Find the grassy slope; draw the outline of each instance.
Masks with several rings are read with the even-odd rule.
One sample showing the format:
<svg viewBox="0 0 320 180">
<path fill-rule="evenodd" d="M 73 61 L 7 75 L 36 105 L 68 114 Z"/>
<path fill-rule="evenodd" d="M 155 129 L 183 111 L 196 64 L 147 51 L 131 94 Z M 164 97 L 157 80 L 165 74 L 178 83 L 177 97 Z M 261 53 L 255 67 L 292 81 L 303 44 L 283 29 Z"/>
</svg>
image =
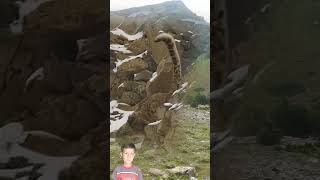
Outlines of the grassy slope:
<svg viewBox="0 0 320 180">
<path fill-rule="evenodd" d="M 137 151 L 136 159 L 135 159 L 134 163 L 141 168 L 144 174 L 145 179 L 150 179 L 154 178 L 158 179 L 160 178 L 147 173 L 149 168 L 155 168 L 163 170 L 177 166 L 192 166 L 196 168 L 198 178 L 202 179 L 209 176 L 210 172 L 210 157 L 209 153 L 210 141 L 209 132 L 210 130 L 208 121 L 199 122 L 194 120 L 188 116 L 183 113 L 178 117 L 180 123 L 178 128 L 174 139 L 170 146 L 171 148 L 170 153 L 169 153 L 163 149 L 155 149 L 148 147 L 143 147 Z M 120 148 L 117 143 L 113 143 L 110 147 L 111 153 L 110 170 L 111 174 L 114 168 L 122 162 L 119 156 Z M 171 177 L 171 179 L 188 179 L 188 177 L 179 177 Z M 188 109 L 194 111 L 202 111 L 202 113 L 209 111 L 207 110 L 196 110 Z M 209 116 L 208 112 L 206 116 Z"/>
</svg>

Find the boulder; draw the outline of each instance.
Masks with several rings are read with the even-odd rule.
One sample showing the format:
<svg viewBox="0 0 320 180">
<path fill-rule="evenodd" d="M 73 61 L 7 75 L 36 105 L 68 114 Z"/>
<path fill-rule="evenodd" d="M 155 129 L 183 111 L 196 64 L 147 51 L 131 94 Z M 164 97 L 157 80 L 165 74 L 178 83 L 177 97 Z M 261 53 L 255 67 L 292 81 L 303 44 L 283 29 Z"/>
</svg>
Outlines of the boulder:
<svg viewBox="0 0 320 180">
<path fill-rule="evenodd" d="M 145 71 L 142 71 L 134 75 L 134 80 L 137 81 L 149 81 L 151 78 L 153 73 L 152 72 L 148 70 L 143 70 Z"/>
<path fill-rule="evenodd" d="M 117 72 L 118 76 L 122 76 L 123 77 L 137 73 L 147 69 L 148 68 L 148 64 L 142 59 L 140 58 L 136 58 L 122 63 L 121 65 L 117 67 Z"/>
<path fill-rule="evenodd" d="M 165 59 L 161 61 L 157 68 L 157 70 L 156 72 L 153 76 L 147 83 L 146 87 L 147 91 L 147 96 L 150 96 L 156 93 L 167 93 L 171 91 L 173 87 L 174 80 L 173 75 L 173 63 L 167 59 Z"/>
</svg>

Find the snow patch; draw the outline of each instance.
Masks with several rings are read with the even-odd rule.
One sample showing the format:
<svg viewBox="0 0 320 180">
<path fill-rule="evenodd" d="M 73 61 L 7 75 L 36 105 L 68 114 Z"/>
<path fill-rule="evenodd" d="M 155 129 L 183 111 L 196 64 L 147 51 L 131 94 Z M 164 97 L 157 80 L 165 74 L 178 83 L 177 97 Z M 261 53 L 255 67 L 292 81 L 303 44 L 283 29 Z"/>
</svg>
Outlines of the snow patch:
<svg viewBox="0 0 320 180">
<path fill-rule="evenodd" d="M 143 32 L 138 32 L 137 34 L 131 35 L 128 34 L 121 29 L 119 28 L 115 28 L 115 30 L 109 31 L 112 33 L 119 36 L 122 36 L 128 39 L 128 41 L 133 41 L 139 39 L 141 39 L 143 36 Z"/>
<path fill-rule="evenodd" d="M 110 44 L 110 49 L 116 51 L 121 52 L 125 54 L 133 53 L 131 51 L 127 49 L 124 45 L 116 44 Z"/>
<path fill-rule="evenodd" d="M 10 28 L 12 33 L 17 34 L 22 33 L 23 31 L 23 29 L 24 17 L 29 14 L 36 9 L 42 4 L 46 2 L 52 1 L 50 0 L 26 0 L 24 1 L 16 1 L 16 3 L 19 7 L 19 18 L 11 23 L 10 24 Z"/>
<path fill-rule="evenodd" d="M 180 88 L 177 90 L 173 92 L 172 96 L 174 96 L 174 95 L 179 93 L 184 90 L 185 90 L 186 86 L 187 88 L 188 82 L 184 82 L 186 83 L 182 84 L 181 88 Z"/>
<path fill-rule="evenodd" d="M 118 108 L 116 107 L 120 104 L 115 100 L 114 100 L 110 102 L 110 114 L 115 113 L 113 112 L 117 112 L 121 115 L 117 116 L 113 115 L 112 119 L 113 118 L 117 119 L 115 121 L 111 120 L 110 121 L 110 132 L 114 132 L 118 130 L 127 122 L 128 118 L 134 111 L 125 111 Z"/>
<path fill-rule="evenodd" d="M 147 49 L 146 51 L 138 55 L 134 56 L 130 56 L 127 58 L 123 60 L 117 60 L 116 65 L 116 66 L 113 70 L 113 72 L 117 72 L 117 68 L 123 64 L 124 63 L 137 58 L 144 58 L 142 57 L 148 53 Z"/>
<path fill-rule="evenodd" d="M 271 5 L 272 4 L 268 3 L 266 4 L 262 7 L 260 11 L 261 13 L 265 13 L 271 6 Z"/>
<path fill-rule="evenodd" d="M 164 106 L 169 107 L 170 107 L 174 104 L 170 103 L 164 103 Z"/>
<path fill-rule="evenodd" d="M 178 110 L 179 107 L 179 109 L 184 105 L 182 103 L 178 103 L 173 105 L 168 109 L 171 110 Z"/>
<path fill-rule="evenodd" d="M 151 79 L 149 80 L 150 82 L 154 81 L 157 76 L 157 72 L 154 72 L 152 75 Z"/>
<path fill-rule="evenodd" d="M 117 87 L 119 88 L 124 86 L 124 83 L 122 83 Z"/>
<path fill-rule="evenodd" d="M 30 75 L 28 79 L 26 80 L 25 87 L 26 88 L 28 87 L 29 83 L 35 79 L 36 80 L 43 80 L 44 78 L 44 69 L 45 68 L 41 67 L 38 69 Z"/>
<path fill-rule="evenodd" d="M 45 165 L 38 170 L 43 175 L 36 180 L 54 180 L 58 179 L 59 173 L 62 170 L 69 167 L 79 156 L 60 157 L 48 156 L 28 149 L 19 145 L 19 144 L 24 142 L 26 138 L 26 134 L 36 134 L 40 135 L 47 134 L 45 135 L 51 134 L 45 132 L 39 131 L 33 132 L 35 131 L 24 132 L 24 126 L 20 123 L 10 123 L 0 128 L 0 160 L 2 163 L 8 161 L 12 157 L 22 156 L 26 158 L 33 163 L 42 163 Z M 33 166 L 19 169 L 10 169 L 0 170 L 1 177 L 6 177 L 10 178 L 18 172 L 22 172 L 33 168 Z"/>
<path fill-rule="evenodd" d="M 139 11 L 141 12 L 136 12 L 131 14 L 128 16 L 126 17 L 133 17 L 142 16 L 146 16 L 150 14 L 152 12 L 148 11 Z"/>
<path fill-rule="evenodd" d="M 151 123 L 147 124 L 150 125 L 150 126 L 159 124 L 161 121 L 161 120 Z"/>
<path fill-rule="evenodd" d="M 181 42 L 181 40 L 175 39 L 176 42 Z"/>
</svg>

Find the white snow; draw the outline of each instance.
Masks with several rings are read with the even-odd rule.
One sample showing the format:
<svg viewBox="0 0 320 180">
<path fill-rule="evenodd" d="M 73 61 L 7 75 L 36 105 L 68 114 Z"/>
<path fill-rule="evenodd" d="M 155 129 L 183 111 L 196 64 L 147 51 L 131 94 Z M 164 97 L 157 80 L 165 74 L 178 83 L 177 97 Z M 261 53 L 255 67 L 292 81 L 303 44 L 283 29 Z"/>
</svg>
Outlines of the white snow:
<svg viewBox="0 0 320 180">
<path fill-rule="evenodd" d="M 231 82 L 225 85 L 225 86 L 210 93 L 210 99 L 220 98 L 224 98 L 227 94 L 231 93 L 245 80 L 248 74 L 250 65 L 246 65 L 239 68 L 228 75 L 226 78 L 231 80 Z"/>
<path fill-rule="evenodd" d="M 166 17 L 162 17 L 155 21 L 152 25 L 154 25 L 158 23 L 163 20 L 164 20 L 169 16 L 164 16 Z"/>
<path fill-rule="evenodd" d="M 156 125 L 160 123 L 162 121 L 161 120 L 151 123 L 147 124 L 151 126 L 152 125 Z"/>
<path fill-rule="evenodd" d="M 28 87 L 29 83 L 35 79 L 36 80 L 43 80 L 44 78 L 44 69 L 45 68 L 41 67 L 38 69 L 30 75 L 28 79 L 26 80 L 25 87 L 26 88 Z"/>
<path fill-rule="evenodd" d="M 29 132 L 24 132 L 22 123 L 10 123 L 0 128 L 0 135 L 1 141 L 0 139 L 1 144 L 0 149 L 0 162 L 7 162 L 11 157 L 22 156 L 26 158 L 33 163 L 42 163 L 46 164 L 41 168 L 39 170 L 40 172 L 43 175 L 36 180 L 57 180 L 60 171 L 70 166 L 72 162 L 76 160 L 78 156 L 61 157 L 57 157 L 49 156 L 30 150 L 19 145 L 19 144 L 24 142 L 26 138 L 24 137 L 28 133 L 33 134 L 35 133 Z M 33 169 L 32 165 L 31 167 L 21 168 L 23 169 L 0 170 L 0 177 L 7 177 L 9 178 L 14 176 L 17 172 L 21 172 L 23 171 Z M 36 134 L 41 134 L 39 135 L 48 134 L 40 131 L 41 133 L 37 132 Z M 10 148 L 7 147 L 10 143 Z"/>
<path fill-rule="evenodd" d="M 180 35 L 183 35 L 183 33 L 180 33 Z"/>
<path fill-rule="evenodd" d="M 125 111 L 118 108 L 117 109 L 118 103 L 116 100 L 114 100 L 110 102 L 110 114 L 114 113 L 112 112 L 117 112 L 122 115 L 120 116 L 114 116 L 112 117 L 116 119 L 115 121 L 111 120 L 110 121 L 110 132 L 114 132 L 121 128 L 127 121 L 129 116 L 135 111 Z"/>
<path fill-rule="evenodd" d="M 138 55 L 134 56 L 130 56 L 127 58 L 123 60 L 118 60 L 117 58 L 116 66 L 113 70 L 113 72 L 117 72 L 117 68 L 123 64 L 124 63 L 137 58 L 143 58 L 144 55 L 148 53 L 147 49 L 146 51 Z"/>
<path fill-rule="evenodd" d="M 152 75 L 151 79 L 149 80 L 150 82 L 154 81 L 157 76 L 157 72 L 154 72 Z"/>
<path fill-rule="evenodd" d="M 136 12 L 131 14 L 128 16 L 126 17 L 133 17 L 142 16 L 146 16 L 150 14 L 152 12 L 148 11 L 139 11 L 141 12 Z"/>
<path fill-rule="evenodd" d="M 207 22 L 205 22 L 192 19 L 181 19 L 181 21 L 190 22 L 194 23 L 196 26 L 197 24 L 204 25 L 211 25 Z"/>
<path fill-rule="evenodd" d="M 169 110 L 175 110 L 180 107 L 181 108 L 184 105 L 182 103 L 175 104 L 170 107 Z M 180 106 L 181 106 L 181 107 Z"/>
<path fill-rule="evenodd" d="M 262 7 L 260 11 L 261 13 L 265 13 L 271 6 L 271 5 L 272 4 L 268 3 L 266 4 Z"/>
<path fill-rule="evenodd" d="M 174 104 L 171 103 L 164 103 L 164 106 L 170 107 Z"/>
<path fill-rule="evenodd" d="M 11 32 L 15 34 L 18 33 L 22 33 L 23 29 L 23 27 L 24 17 L 36 9 L 42 4 L 46 2 L 50 1 L 52 0 L 27 0 L 23 1 L 16 1 L 16 3 L 19 7 L 19 17 L 18 19 L 13 21 L 10 25 Z"/>
<path fill-rule="evenodd" d="M 194 33 L 192 31 L 187 31 L 192 34 Z"/>
<path fill-rule="evenodd" d="M 181 88 L 180 88 L 177 90 L 173 92 L 172 96 L 173 96 L 178 93 L 179 93 L 185 89 L 187 87 L 188 83 L 189 82 L 184 82 L 186 83 L 182 84 Z"/>
<path fill-rule="evenodd" d="M 139 39 L 143 37 L 143 32 L 138 32 L 137 34 L 131 35 L 128 34 L 121 29 L 119 28 L 115 28 L 114 30 L 110 31 L 112 33 L 119 36 L 122 36 L 128 39 L 128 41 L 133 41 Z"/>
<path fill-rule="evenodd" d="M 158 32 L 158 33 L 162 33 L 165 32 L 161 30 L 159 31 Z"/>
<path fill-rule="evenodd" d="M 30 135 L 38 136 L 43 137 L 45 137 L 58 140 L 61 141 L 67 141 L 64 139 L 63 138 L 51 133 L 39 130 L 33 130 L 31 131 L 25 131 L 25 134 Z"/>
<path fill-rule="evenodd" d="M 176 42 L 181 42 L 181 40 L 175 39 Z"/>
<path fill-rule="evenodd" d="M 119 88 L 124 86 L 124 83 L 122 83 L 117 87 Z"/>
<path fill-rule="evenodd" d="M 125 54 L 133 53 L 131 51 L 127 49 L 124 45 L 116 44 L 110 44 L 110 49 L 116 51 L 121 52 Z"/>
</svg>

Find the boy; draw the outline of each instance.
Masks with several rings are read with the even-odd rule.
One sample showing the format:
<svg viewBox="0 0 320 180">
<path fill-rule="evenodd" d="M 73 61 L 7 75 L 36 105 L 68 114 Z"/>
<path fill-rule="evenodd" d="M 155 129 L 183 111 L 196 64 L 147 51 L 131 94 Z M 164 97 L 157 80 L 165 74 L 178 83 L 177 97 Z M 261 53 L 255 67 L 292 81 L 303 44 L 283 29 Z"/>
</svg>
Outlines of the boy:
<svg viewBox="0 0 320 180">
<path fill-rule="evenodd" d="M 128 144 L 126 144 L 122 145 L 121 150 L 120 156 L 123 158 L 123 165 L 121 165 L 115 168 L 114 172 L 113 170 L 112 178 L 115 180 L 143 180 L 143 177 L 141 171 L 138 167 L 132 165 L 133 160 L 135 155 L 135 145 L 132 143 Z"/>
</svg>

